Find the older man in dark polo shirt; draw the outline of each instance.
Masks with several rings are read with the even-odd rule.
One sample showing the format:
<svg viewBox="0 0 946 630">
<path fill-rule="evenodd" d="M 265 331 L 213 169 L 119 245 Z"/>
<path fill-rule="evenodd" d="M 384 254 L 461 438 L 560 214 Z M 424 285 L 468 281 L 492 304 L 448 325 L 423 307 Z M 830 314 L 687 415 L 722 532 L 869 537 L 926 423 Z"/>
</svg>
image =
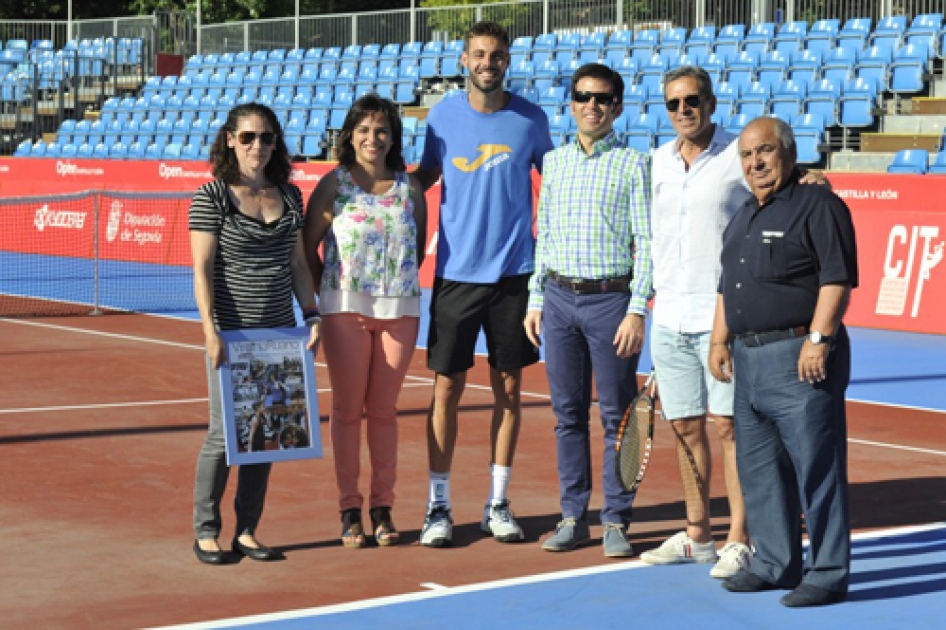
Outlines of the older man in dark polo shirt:
<svg viewBox="0 0 946 630">
<path fill-rule="evenodd" d="M 776 118 L 759 118 L 748 124 L 739 138 L 739 152 L 745 176 L 754 196 L 736 214 L 725 232 L 721 257 L 722 269 L 709 361 L 715 379 L 735 379 L 735 419 L 737 463 L 746 503 L 747 519 L 756 549 L 752 567 L 724 581 L 723 586 L 733 592 L 753 592 L 778 588 L 795 589 L 780 600 L 788 607 L 816 606 L 842 601 L 847 594 L 850 559 L 850 536 L 847 473 L 845 394 L 850 372 L 850 344 L 841 320 L 858 279 L 854 231 L 848 207 L 825 187 L 799 185 L 792 128 Z M 806 558 L 802 554 L 802 512 L 811 544 Z"/>
</svg>

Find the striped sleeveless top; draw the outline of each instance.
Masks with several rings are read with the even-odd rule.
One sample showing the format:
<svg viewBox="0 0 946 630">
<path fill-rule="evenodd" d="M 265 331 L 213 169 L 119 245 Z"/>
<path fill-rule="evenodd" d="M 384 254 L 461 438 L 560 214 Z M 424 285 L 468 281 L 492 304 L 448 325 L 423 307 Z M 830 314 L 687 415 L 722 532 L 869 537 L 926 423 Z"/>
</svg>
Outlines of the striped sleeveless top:
<svg viewBox="0 0 946 630">
<path fill-rule="evenodd" d="M 293 183 L 280 186 L 284 207 L 283 215 L 277 220 L 268 224 L 242 214 L 233 203 L 226 183 L 218 180 L 202 185 L 194 196 L 189 211 L 189 230 L 215 233 L 218 240 L 214 264 L 214 318 L 219 330 L 256 328 L 293 327 L 297 325 L 294 313 L 290 263 L 290 256 L 303 222 L 303 205 L 301 192 Z"/>
</svg>

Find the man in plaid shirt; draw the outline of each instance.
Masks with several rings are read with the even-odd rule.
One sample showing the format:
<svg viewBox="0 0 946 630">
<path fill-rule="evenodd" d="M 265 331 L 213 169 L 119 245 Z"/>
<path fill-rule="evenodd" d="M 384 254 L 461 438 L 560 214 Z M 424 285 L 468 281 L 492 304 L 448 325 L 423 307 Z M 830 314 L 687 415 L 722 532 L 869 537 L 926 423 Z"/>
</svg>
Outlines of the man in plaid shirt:
<svg viewBox="0 0 946 630">
<path fill-rule="evenodd" d="M 648 155 L 625 147 L 613 129 L 613 122 L 622 112 L 623 79 L 603 64 L 586 64 L 576 71 L 572 80 L 571 112 L 578 126 L 577 140 L 546 154 L 538 213 L 538 240 L 525 327 L 530 340 L 538 346 L 544 328 L 545 360 L 555 418 L 562 517 L 555 534 L 542 545 L 546 551 L 570 551 L 590 539 L 587 513 L 592 486 L 589 428 L 592 391 L 591 375 L 594 371 L 604 435 L 603 474 L 604 505 L 601 511 L 604 554 L 609 557 L 628 557 L 634 554 L 625 534 L 631 518 L 633 494 L 623 490 L 618 483 L 615 445 L 619 423 L 636 392 L 636 371 L 645 333 L 644 319 L 652 292 L 650 205 L 650 165 Z"/>
</svg>

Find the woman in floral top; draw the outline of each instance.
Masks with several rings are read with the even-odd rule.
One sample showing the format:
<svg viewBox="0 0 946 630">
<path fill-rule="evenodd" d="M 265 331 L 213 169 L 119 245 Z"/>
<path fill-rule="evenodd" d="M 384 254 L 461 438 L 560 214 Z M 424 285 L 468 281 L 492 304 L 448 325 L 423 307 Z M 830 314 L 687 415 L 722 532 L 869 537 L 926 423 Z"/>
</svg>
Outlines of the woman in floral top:
<svg viewBox="0 0 946 630">
<path fill-rule="evenodd" d="M 367 417 L 367 435 L 372 469 L 369 503 L 374 538 L 381 547 L 397 543 L 399 535 L 391 520 L 397 464 L 397 440 L 396 401 L 413 354 L 419 325 L 421 295 L 417 271 L 423 259 L 426 230 L 426 204 L 423 188 L 407 174 L 402 152 L 402 127 L 395 104 L 370 93 L 356 101 L 347 115 L 339 139 L 339 166 L 322 179 L 309 200 L 305 230 L 306 253 L 320 294 L 324 347 L 333 394 L 331 430 L 342 523 L 342 542 L 347 547 L 363 547 L 366 541 L 360 515 L 364 500 L 359 488 L 361 416 Z"/>
</svg>

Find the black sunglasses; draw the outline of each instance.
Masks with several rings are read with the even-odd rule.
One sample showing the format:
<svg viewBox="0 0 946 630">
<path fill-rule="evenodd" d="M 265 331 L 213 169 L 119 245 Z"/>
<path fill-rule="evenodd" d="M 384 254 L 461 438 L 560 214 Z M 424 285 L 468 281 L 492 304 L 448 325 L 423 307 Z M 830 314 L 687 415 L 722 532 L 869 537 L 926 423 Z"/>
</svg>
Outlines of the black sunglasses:
<svg viewBox="0 0 946 630">
<path fill-rule="evenodd" d="M 612 93 L 583 91 L 577 91 L 572 94 L 572 99 L 574 102 L 582 104 L 587 103 L 593 99 L 600 105 L 611 105 L 616 101 L 616 97 Z"/>
<path fill-rule="evenodd" d="M 248 131 L 241 131 L 236 134 L 237 139 L 240 144 L 247 146 L 251 145 L 258 137 L 263 145 L 270 146 L 274 144 L 276 136 L 275 132 L 265 132 L 259 133 Z"/>
<path fill-rule="evenodd" d="M 685 96 L 682 100 L 689 108 L 698 108 L 702 100 L 699 94 Z M 666 109 L 670 112 L 677 112 L 681 104 L 681 99 L 677 98 L 666 100 Z"/>
</svg>

